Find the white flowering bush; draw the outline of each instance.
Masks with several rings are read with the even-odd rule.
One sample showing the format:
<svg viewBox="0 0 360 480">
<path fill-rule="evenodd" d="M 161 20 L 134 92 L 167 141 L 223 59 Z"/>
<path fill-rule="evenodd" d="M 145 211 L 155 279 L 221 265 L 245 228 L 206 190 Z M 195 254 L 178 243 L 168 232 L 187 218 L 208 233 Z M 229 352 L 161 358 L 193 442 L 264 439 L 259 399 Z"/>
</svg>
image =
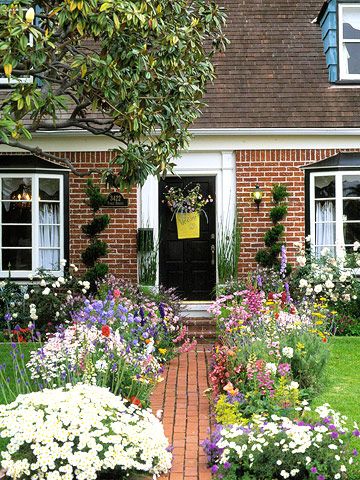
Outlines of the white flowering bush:
<svg viewBox="0 0 360 480">
<path fill-rule="evenodd" d="M 312 251 L 305 253 L 302 243 L 296 243 L 295 246 L 298 250 L 298 254 L 296 258 L 298 265 L 298 270 L 292 274 L 292 286 L 298 297 L 317 298 L 323 297 L 332 302 L 349 302 L 357 299 L 357 293 L 359 290 L 359 282 L 357 279 L 356 271 L 360 268 L 360 259 L 359 244 L 355 244 L 352 252 L 346 253 L 345 250 L 341 250 L 341 254 L 335 257 L 328 248 L 324 247 L 317 257 Z"/>
<path fill-rule="evenodd" d="M 129 473 L 136 474 L 147 473 L 156 477 L 168 472 L 171 466 L 172 457 L 162 424 L 149 410 L 144 410 L 126 402 L 122 398 L 111 393 L 108 389 L 84 384 L 21 395 L 12 404 L 0 405 L 0 437 L 8 440 L 7 448 L 1 453 L 1 464 L 7 477 L 15 479 L 48 480 L 95 480 L 104 472 L 114 472 L 111 478 L 122 479 Z"/>
<path fill-rule="evenodd" d="M 352 451 L 349 444 L 352 434 L 358 436 L 359 432 L 356 424 L 352 433 L 346 428 L 346 418 L 329 408 L 327 404 L 317 408 L 313 413 L 305 401 L 303 406 L 299 408 L 299 418 L 293 420 L 287 417 L 280 417 L 274 414 L 269 418 L 262 416 L 254 416 L 249 425 L 237 424 L 226 427 L 218 427 L 211 441 L 207 441 L 205 446 L 212 469 L 217 478 L 227 480 L 243 479 L 250 480 L 277 480 L 288 479 L 301 480 L 312 479 L 316 480 L 339 479 L 346 479 L 348 466 L 352 464 L 357 454 L 356 450 Z"/>
<path fill-rule="evenodd" d="M 0 315 L 5 321 L 5 336 L 16 341 L 21 341 L 37 340 L 38 336 L 48 332 L 54 332 L 58 326 L 69 320 L 69 313 L 80 305 L 89 292 L 90 283 L 79 278 L 76 273 L 78 269 L 74 264 L 70 264 L 68 272 L 65 276 L 53 277 L 44 271 L 40 271 L 35 275 L 30 275 L 28 285 L 21 285 L 11 280 L 0 282 Z M 62 266 L 66 266 L 66 260 L 61 260 Z"/>
</svg>

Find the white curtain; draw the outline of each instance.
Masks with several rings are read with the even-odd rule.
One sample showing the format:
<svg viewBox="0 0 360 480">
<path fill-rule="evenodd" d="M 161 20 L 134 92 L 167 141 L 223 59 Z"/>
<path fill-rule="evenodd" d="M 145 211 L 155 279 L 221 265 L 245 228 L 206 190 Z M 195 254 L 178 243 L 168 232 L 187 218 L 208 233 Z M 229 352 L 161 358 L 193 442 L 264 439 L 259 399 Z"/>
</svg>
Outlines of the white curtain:
<svg viewBox="0 0 360 480">
<path fill-rule="evenodd" d="M 334 204 L 330 201 L 323 202 L 316 202 L 316 244 L 319 246 L 324 246 L 335 245 L 336 241 L 335 230 L 335 223 L 331 223 L 335 218 L 335 209 Z"/>
<path fill-rule="evenodd" d="M 59 216 L 59 204 L 52 204 L 42 203 L 40 207 L 39 217 L 40 223 L 40 232 L 39 239 L 40 267 L 45 269 L 56 270 L 58 269 L 59 261 L 59 249 L 44 249 L 43 247 L 60 247 L 59 228 L 60 219 Z"/>
</svg>

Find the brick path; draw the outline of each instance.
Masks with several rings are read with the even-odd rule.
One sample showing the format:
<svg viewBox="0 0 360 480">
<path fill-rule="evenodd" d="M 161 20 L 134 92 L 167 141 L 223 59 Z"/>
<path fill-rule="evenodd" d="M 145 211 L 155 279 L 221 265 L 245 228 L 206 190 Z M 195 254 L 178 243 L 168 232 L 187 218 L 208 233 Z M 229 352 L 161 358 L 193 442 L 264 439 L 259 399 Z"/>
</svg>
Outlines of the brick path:
<svg viewBox="0 0 360 480">
<path fill-rule="evenodd" d="M 208 431 L 210 427 L 209 412 L 209 402 L 203 392 L 208 388 L 208 374 L 209 346 L 198 345 L 196 352 L 190 352 L 172 360 L 164 375 L 164 381 L 157 388 L 152 397 L 152 407 L 154 412 L 159 409 L 164 409 L 163 418 L 165 433 L 174 447 L 174 459 L 170 476 L 160 478 L 163 480 L 211 480 L 211 475 L 206 466 L 206 457 L 200 444 L 208 435 Z"/>
</svg>

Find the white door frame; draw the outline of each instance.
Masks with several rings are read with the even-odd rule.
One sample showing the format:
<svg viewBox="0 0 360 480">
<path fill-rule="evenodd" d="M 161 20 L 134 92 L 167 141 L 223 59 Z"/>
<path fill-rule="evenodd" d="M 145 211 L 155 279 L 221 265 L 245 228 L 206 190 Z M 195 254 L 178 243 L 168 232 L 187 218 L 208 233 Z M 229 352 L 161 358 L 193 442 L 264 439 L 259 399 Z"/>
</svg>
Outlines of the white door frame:
<svg viewBox="0 0 360 480">
<path fill-rule="evenodd" d="M 217 233 L 222 226 L 228 229 L 233 228 L 236 212 L 236 167 L 235 152 L 231 151 L 191 151 L 183 154 L 176 162 L 174 173 L 180 176 L 215 176 L 216 200 L 216 227 Z M 143 187 L 138 190 L 138 227 L 149 228 L 153 228 L 154 232 L 154 238 L 158 240 L 159 232 L 159 198 L 158 179 L 153 176 L 148 178 Z M 157 286 L 159 282 L 159 263 L 158 261 L 157 278 Z"/>
</svg>

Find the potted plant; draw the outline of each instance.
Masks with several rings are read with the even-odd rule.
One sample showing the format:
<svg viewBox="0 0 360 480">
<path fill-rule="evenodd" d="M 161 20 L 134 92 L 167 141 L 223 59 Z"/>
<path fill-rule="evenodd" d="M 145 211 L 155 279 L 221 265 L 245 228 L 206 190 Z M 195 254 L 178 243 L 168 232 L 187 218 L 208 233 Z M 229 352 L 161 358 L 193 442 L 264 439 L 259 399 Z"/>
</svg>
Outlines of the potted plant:
<svg viewBox="0 0 360 480">
<path fill-rule="evenodd" d="M 200 237 L 200 212 L 203 212 L 206 218 L 207 218 L 204 208 L 207 204 L 213 202 L 211 195 L 205 196 L 201 191 L 200 184 L 196 184 L 193 188 L 189 189 L 189 185 L 182 189 L 179 187 L 169 187 L 164 195 L 166 200 L 165 201 L 173 213 L 176 218 L 178 237 L 179 239 L 198 238 Z"/>
</svg>

